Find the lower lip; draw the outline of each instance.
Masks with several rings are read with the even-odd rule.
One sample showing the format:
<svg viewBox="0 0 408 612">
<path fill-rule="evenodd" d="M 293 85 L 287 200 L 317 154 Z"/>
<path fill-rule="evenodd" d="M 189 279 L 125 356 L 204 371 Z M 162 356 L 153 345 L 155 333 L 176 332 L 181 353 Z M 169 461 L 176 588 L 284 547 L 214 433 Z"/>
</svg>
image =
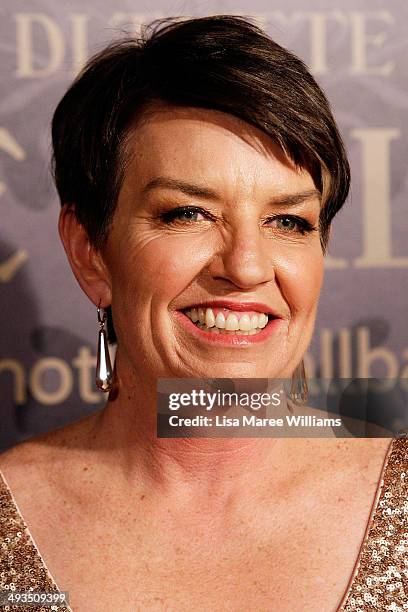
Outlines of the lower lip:
<svg viewBox="0 0 408 612">
<path fill-rule="evenodd" d="M 205 340 L 212 343 L 231 346 L 239 346 L 237 347 L 249 346 L 264 342 L 275 332 L 283 319 L 277 318 L 270 320 L 266 326 L 256 334 L 251 335 L 227 334 L 217 334 L 205 331 L 195 325 L 187 315 L 180 311 L 176 311 L 175 316 L 186 329 L 194 335 L 201 339 Z"/>
</svg>

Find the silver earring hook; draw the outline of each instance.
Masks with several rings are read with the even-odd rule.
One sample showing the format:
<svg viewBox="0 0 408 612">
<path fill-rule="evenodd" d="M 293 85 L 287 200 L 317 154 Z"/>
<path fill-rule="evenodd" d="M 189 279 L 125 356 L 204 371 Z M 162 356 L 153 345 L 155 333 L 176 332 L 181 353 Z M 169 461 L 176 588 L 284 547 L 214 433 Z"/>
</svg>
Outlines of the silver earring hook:
<svg viewBox="0 0 408 612">
<path fill-rule="evenodd" d="M 103 316 L 101 318 L 101 310 L 100 303 L 101 305 L 101 300 L 100 298 L 99 303 L 97 308 L 97 312 L 98 322 L 101 328 L 101 330 L 104 326 L 107 318 L 106 311 L 103 312 Z"/>
</svg>

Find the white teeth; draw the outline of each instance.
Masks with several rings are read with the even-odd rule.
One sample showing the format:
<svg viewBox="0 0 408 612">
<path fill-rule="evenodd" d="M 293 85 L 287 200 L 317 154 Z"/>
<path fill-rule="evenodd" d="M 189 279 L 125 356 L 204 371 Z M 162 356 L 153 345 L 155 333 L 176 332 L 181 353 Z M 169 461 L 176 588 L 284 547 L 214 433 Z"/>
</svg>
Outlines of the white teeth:
<svg viewBox="0 0 408 612">
<path fill-rule="evenodd" d="M 221 312 L 219 312 L 216 317 L 215 320 L 215 326 L 220 329 L 225 329 L 226 322 L 225 321 L 225 317 L 223 313 Z"/>
<path fill-rule="evenodd" d="M 206 310 L 205 317 L 205 325 L 209 328 L 210 328 L 214 327 L 215 323 L 215 317 L 212 309 L 211 308 L 207 308 Z"/>
<path fill-rule="evenodd" d="M 229 313 L 226 319 L 226 323 L 225 328 L 226 330 L 235 331 L 239 329 L 239 323 L 238 318 L 235 314 L 231 313 Z"/>
<path fill-rule="evenodd" d="M 267 325 L 268 321 L 268 316 L 263 313 L 262 312 L 259 316 L 258 326 L 261 328 L 263 328 Z"/>
<path fill-rule="evenodd" d="M 253 335 L 259 333 L 259 329 L 255 330 L 244 331 L 238 330 L 234 330 L 218 329 L 217 327 L 207 328 L 205 324 L 197 323 L 196 325 L 201 329 L 208 332 L 208 333 L 217 334 L 232 335 L 236 335 L 237 333 L 240 335 Z"/>
<path fill-rule="evenodd" d="M 244 314 L 244 315 L 240 317 L 239 322 L 239 329 L 246 332 L 250 330 L 251 328 L 251 322 L 250 318 L 248 314 Z"/>
<path fill-rule="evenodd" d="M 268 321 L 268 316 L 264 313 L 250 315 L 245 313 L 238 318 L 237 314 L 230 311 L 226 317 L 223 312 L 219 311 L 216 316 L 212 308 L 200 308 L 192 308 L 184 313 L 199 327 L 215 333 L 231 333 L 240 331 L 245 335 L 252 335 L 257 333 L 267 325 Z"/>
<path fill-rule="evenodd" d="M 251 320 L 251 329 L 256 329 L 258 326 L 258 315 L 252 315 Z"/>
</svg>

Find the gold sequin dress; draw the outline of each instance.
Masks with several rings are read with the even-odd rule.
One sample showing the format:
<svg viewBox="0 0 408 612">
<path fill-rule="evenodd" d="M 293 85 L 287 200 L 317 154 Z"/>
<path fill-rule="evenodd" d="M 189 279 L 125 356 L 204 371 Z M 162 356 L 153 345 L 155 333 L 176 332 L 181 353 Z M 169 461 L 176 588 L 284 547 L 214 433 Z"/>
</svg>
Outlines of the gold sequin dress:
<svg viewBox="0 0 408 612">
<path fill-rule="evenodd" d="M 366 612 L 371 610 L 386 612 L 403 612 L 408 610 L 408 437 L 392 438 L 384 463 L 372 509 L 358 557 L 346 592 L 336 612 Z M 55 592 L 60 590 L 46 566 L 3 476 L 0 471 L 0 591 L 42 591 Z M 1 609 L 16 612 L 48 612 L 52 610 L 60 612 L 73 612 L 70 607 L 61 604 L 49 607 L 37 605 L 28 607 L 15 605 L 0 607 Z"/>
</svg>

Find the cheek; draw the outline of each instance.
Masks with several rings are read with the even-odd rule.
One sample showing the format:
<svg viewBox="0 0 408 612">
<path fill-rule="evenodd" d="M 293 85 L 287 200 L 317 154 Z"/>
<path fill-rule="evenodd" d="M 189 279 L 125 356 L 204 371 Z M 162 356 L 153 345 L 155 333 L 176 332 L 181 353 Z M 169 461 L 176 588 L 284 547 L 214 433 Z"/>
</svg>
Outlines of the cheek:
<svg viewBox="0 0 408 612">
<path fill-rule="evenodd" d="M 138 300 L 148 303 L 152 301 L 169 301 L 179 295 L 210 260 L 213 250 L 211 242 L 202 235 L 169 234 L 165 236 L 161 233 L 156 235 L 138 230 L 136 241 L 133 234 L 121 242 L 121 246 L 112 263 L 112 288 L 113 296 L 127 295 L 128 299 Z"/>
<path fill-rule="evenodd" d="M 292 317 L 296 314 L 307 316 L 314 313 L 317 308 L 318 300 L 324 275 L 324 261 L 322 251 L 318 249 L 299 254 L 299 256 L 284 259 L 278 269 L 276 276 L 277 282 L 280 286 L 280 289 L 291 311 Z"/>
</svg>

